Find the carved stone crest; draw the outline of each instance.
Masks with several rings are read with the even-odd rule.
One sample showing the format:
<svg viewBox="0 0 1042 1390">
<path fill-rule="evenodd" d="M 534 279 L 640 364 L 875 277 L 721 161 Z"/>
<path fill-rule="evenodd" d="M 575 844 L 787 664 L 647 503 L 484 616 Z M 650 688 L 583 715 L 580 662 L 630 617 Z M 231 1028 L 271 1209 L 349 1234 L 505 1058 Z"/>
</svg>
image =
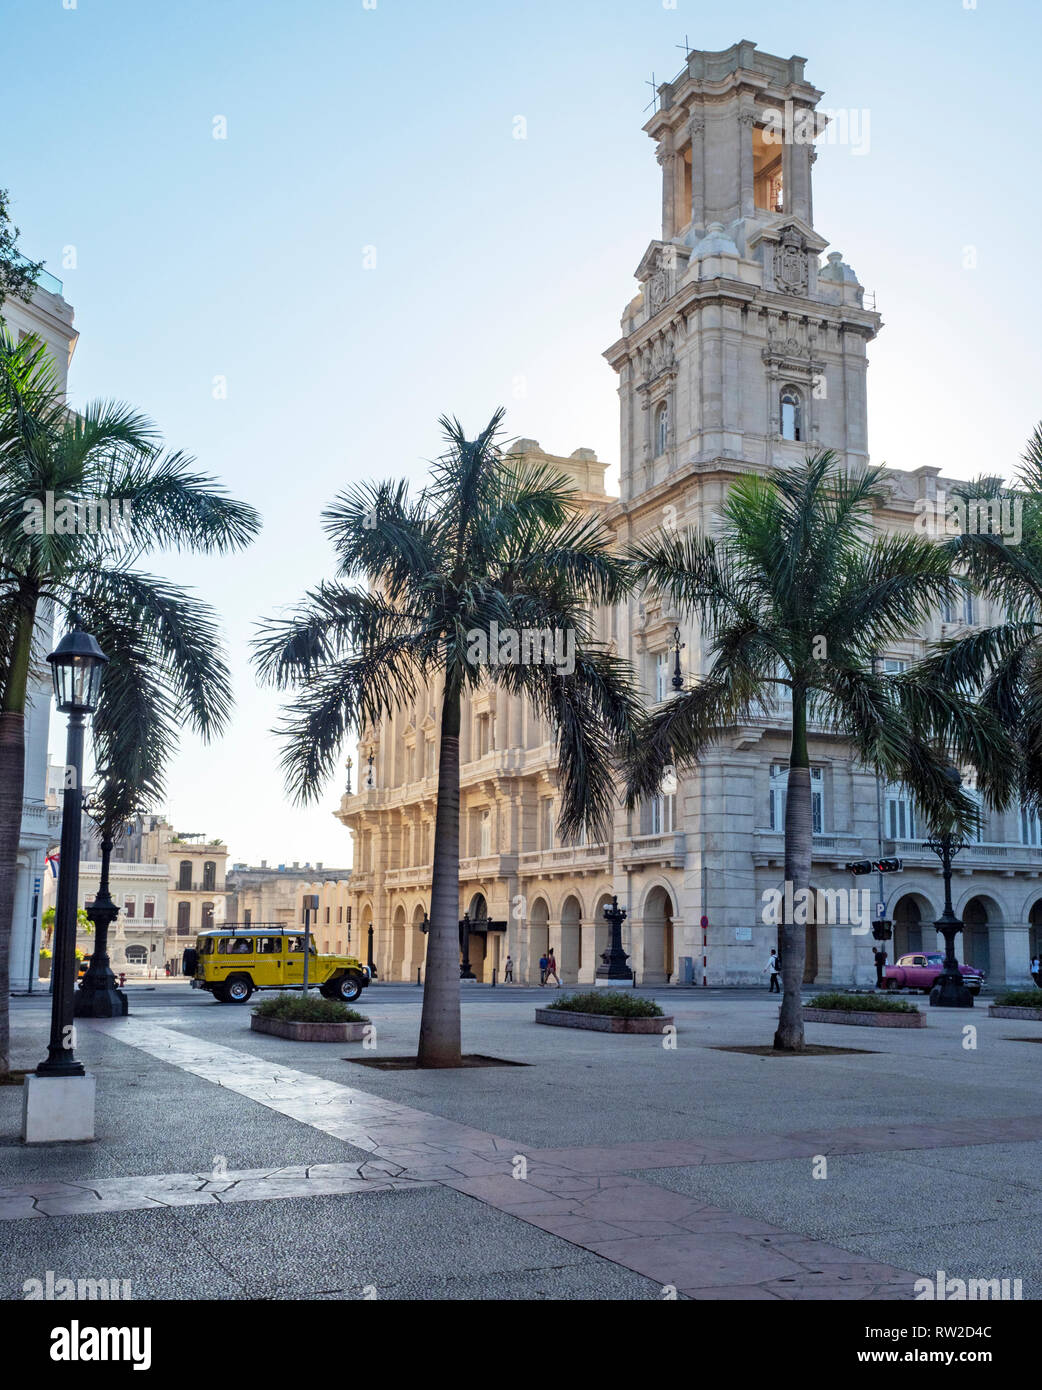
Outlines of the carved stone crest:
<svg viewBox="0 0 1042 1390">
<path fill-rule="evenodd" d="M 785 231 L 775 251 L 774 264 L 774 276 L 776 287 L 780 290 L 795 294 L 806 294 L 808 287 L 808 258 L 803 238 L 795 228 L 789 227 Z"/>
</svg>

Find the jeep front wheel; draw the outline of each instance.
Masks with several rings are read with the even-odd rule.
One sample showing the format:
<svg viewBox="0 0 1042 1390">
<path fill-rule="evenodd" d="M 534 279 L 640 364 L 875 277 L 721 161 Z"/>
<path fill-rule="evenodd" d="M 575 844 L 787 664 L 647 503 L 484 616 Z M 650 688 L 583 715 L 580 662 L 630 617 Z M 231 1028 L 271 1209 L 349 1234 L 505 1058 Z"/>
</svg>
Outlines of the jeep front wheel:
<svg viewBox="0 0 1042 1390">
<path fill-rule="evenodd" d="M 331 991 L 332 997 L 348 1002 L 352 1002 L 358 999 L 362 991 L 363 985 L 357 974 L 351 973 L 343 975 L 333 982 Z"/>
<path fill-rule="evenodd" d="M 236 1003 L 244 1003 L 248 1001 L 254 991 L 251 981 L 246 978 L 240 977 L 231 980 L 226 984 L 223 997 L 225 1002 Z"/>
</svg>

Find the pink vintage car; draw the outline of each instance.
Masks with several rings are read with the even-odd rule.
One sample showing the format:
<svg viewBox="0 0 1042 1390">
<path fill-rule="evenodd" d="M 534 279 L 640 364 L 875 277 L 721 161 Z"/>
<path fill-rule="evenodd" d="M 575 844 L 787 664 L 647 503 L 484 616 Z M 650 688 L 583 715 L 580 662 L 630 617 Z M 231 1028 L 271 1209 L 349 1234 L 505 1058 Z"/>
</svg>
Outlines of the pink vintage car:
<svg viewBox="0 0 1042 1390">
<path fill-rule="evenodd" d="M 884 987 L 894 990 L 901 988 L 917 989 L 928 994 L 943 970 L 944 953 L 912 953 L 901 956 L 894 965 L 887 965 L 884 974 Z M 983 972 L 966 964 L 960 964 L 959 968 L 965 985 L 974 995 L 979 994 L 985 978 Z"/>
</svg>

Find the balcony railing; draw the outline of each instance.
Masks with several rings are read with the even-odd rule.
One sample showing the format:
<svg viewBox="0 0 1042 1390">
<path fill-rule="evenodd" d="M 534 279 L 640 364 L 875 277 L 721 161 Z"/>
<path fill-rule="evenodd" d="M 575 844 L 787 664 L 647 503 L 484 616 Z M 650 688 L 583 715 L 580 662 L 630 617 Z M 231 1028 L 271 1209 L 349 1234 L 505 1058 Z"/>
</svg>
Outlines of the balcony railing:
<svg viewBox="0 0 1042 1390">
<path fill-rule="evenodd" d="M 60 296 L 63 295 L 63 282 L 45 269 L 40 269 L 35 276 L 35 285 L 49 292 Z M 26 257 L 16 252 L 8 257 L 9 261 L 20 267 L 26 267 L 33 263 Z"/>
<path fill-rule="evenodd" d="M 1038 871 L 1042 866 L 1042 847 L 1035 847 L 1013 842 L 968 843 L 953 860 L 955 869 L 972 866 L 1001 866 L 1003 870 Z M 884 855 L 922 865 L 940 865 L 936 853 L 924 847 L 924 840 L 884 840 Z"/>
<path fill-rule="evenodd" d="M 618 851 L 622 866 L 660 864 L 676 868 L 684 868 L 686 853 L 686 833 L 670 831 L 657 834 L 646 834 L 623 840 Z"/>
<path fill-rule="evenodd" d="M 518 855 L 518 872 L 525 875 L 572 871 L 581 872 L 586 869 L 597 869 L 605 867 L 608 863 L 609 847 L 604 842 L 588 845 L 564 846 L 558 848 L 526 852 Z"/>
<path fill-rule="evenodd" d="M 169 878 L 169 871 L 166 865 L 162 864 L 129 862 L 112 859 L 110 863 L 110 878 L 114 880 L 118 878 L 135 877 L 163 880 Z M 101 868 L 100 861 L 81 861 L 79 874 L 100 876 Z"/>
</svg>

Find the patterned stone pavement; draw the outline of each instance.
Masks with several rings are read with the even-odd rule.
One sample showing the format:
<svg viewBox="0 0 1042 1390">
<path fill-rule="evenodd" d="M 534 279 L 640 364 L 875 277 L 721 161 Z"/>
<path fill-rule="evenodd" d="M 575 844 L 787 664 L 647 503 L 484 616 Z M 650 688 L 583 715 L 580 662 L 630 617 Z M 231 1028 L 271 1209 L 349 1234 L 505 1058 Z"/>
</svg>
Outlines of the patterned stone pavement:
<svg viewBox="0 0 1042 1390">
<path fill-rule="evenodd" d="M 372 1156 L 362 1162 L 256 1169 L 235 1172 L 122 1177 L 0 1187 L 0 1219 L 27 1219 L 162 1207 L 266 1200 L 302 1196 L 402 1190 L 435 1184 L 450 1188 L 694 1299 L 910 1299 L 916 1274 L 631 1177 L 630 1170 L 945 1147 L 1042 1139 L 1042 1116 L 958 1121 L 958 1126 L 872 1126 L 800 1133 L 640 1142 L 598 1147 L 525 1150 L 514 1141 L 138 1018 L 88 1024 L 149 1055 L 339 1139 Z"/>
</svg>

